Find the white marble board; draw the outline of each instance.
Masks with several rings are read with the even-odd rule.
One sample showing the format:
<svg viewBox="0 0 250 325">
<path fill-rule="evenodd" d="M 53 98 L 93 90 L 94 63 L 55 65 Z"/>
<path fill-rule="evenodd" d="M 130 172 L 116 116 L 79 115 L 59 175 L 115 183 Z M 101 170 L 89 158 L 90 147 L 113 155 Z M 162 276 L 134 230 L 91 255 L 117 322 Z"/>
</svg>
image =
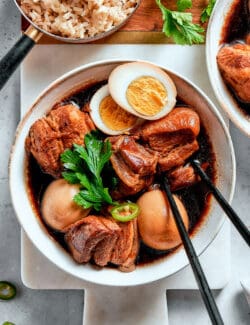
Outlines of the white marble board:
<svg viewBox="0 0 250 325">
<path fill-rule="evenodd" d="M 150 45 L 51 45 L 38 45 L 32 51 L 22 65 L 21 82 L 21 115 L 25 113 L 39 93 L 51 82 L 64 73 L 82 64 L 104 59 L 142 59 L 158 63 L 187 77 L 201 88 L 219 108 L 208 79 L 205 61 L 205 50 L 204 46 Z M 72 276 L 59 269 L 45 258 L 32 244 L 22 231 L 21 243 L 22 279 L 26 286 L 35 289 L 88 289 L 85 294 L 84 324 L 98 325 L 99 319 L 99 314 L 93 311 L 93 305 L 97 305 L 98 297 L 94 294 L 97 290 L 99 296 L 110 294 L 111 299 L 115 293 L 117 300 L 120 296 L 120 301 L 124 301 L 123 295 L 133 291 L 133 299 L 137 300 L 138 293 L 143 291 L 144 297 L 160 296 L 154 308 L 147 312 L 145 299 L 143 312 L 144 316 L 137 324 L 150 324 L 153 316 L 155 321 L 159 319 L 167 318 L 167 310 L 163 303 L 166 290 L 171 289 L 198 289 L 190 266 L 169 277 L 139 289 L 133 288 L 127 288 L 128 292 L 116 288 L 111 291 L 105 287 L 95 286 Z M 226 285 L 230 277 L 230 224 L 226 222 L 213 242 L 201 256 L 200 260 L 212 289 L 220 289 Z M 130 308 L 130 318 L 120 324 L 132 324 L 138 315 L 138 310 L 135 314 Z M 110 317 L 108 309 L 102 311 L 102 323 L 109 323 Z M 126 313 L 126 306 L 122 306 L 117 314 Z M 115 318 L 111 322 L 116 323 Z M 216 259 L 216 267 L 214 262 Z"/>
</svg>

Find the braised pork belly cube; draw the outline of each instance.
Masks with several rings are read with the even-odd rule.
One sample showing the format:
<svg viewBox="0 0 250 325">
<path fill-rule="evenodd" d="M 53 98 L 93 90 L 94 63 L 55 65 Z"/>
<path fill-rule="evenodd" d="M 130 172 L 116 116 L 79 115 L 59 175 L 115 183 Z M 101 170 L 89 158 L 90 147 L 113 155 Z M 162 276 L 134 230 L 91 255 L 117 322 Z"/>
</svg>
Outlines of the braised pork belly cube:
<svg viewBox="0 0 250 325">
<path fill-rule="evenodd" d="M 110 160 L 115 171 L 120 180 L 117 189 L 113 192 L 114 198 L 118 199 L 118 198 L 135 194 L 148 186 L 152 183 L 153 179 L 152 175 L 156 174 L 157 157 L 157 153 L 151 152 L 145 147 L 136 142 L 134 138 L 130 136 L 117 136 L 109 138 L 112 145 L 113 153 Z"/>
<path fill-rule="evenodd" d="M 60 156 L 67 148 L 71 148 L 74 143 L 81 145 L 84 141 L 84 136 L 95 128 L 93 123 L 88 114 L 80 111 L 76 106 L 70 104 L 68 105 L 60 106 L 50 111 L 48 115 L 38 120 L 31 126 L 28 137 L 26 138 L 25 147 L 28 153 L 32 154 L 44 172 L 51 175 L 56 178 L 60 177 L 62 169 L 60 160 Z"/>
<path fill-rule="evenodd" d="M 196 138 L 200 130 L 200 122 L 198 114 L 192 109 L 185 107 L 176 108 L 163 118 L 158 120 L 146 122 L 136 130 L 134 134 L 125 136 L 123 135 L 109 138 L 112 145 L 113 153 L 110 160 L 115 171 L 120 180 L 118 185 L 113 194 L 116 199 L 136 194 L 142 190 L 146 190 L 154 181 L 154 175 L 158 172 L 166 172 L 184 164 L 187 159 L 200 148 Z"/>
<path fill-rule="evenodd" d="M 157 154 L 154 152 L 149 150 L 144 146 L 137 143 L 133 137 L 124 135 L 109 138 L 112 145 L 112 150 L 113 148 L 115 154 L 119 154 L 124 161 L 133 172 L 141 176 L 145 176 L 153 174 L 156 172 L 157 158 Z"/>
<path fill-rule="evenodd" d="M 217 55 L 217 60 L 218 66 L 222 76 L 225 81 L 234 92 L 238 99 L 243 102 L 250 103 L 250 45 L 237 43 L 236 44 L 222 47 Z"/>
<path fill-rule="evenodd" d="M 167 171 L 175 167 L 183 165 L 190 156 L 200 148 L 196 139 L 200 131 L 200 122 L 198 114 L 193 110 L 187 107 L 177 107 L 164 117 L 158 120 L 146 122 L 141 128 L 137 130 L 136 135 L 142 138 L 145 143 L 148 144 L 149 148 L 157 153 L 158 157 L 158 166 L 161 172 Z"/>
<path fill-rule="evenodd" d="M 132 271 L 135 267 L 135 263 L 139 248 L 139 243 L 136 219 L 124 223 L 120 222 L 117 222 L 113 219 L 101 216 L 90 215 L 72 225 L 64 237 L 70 251 L 75 261 L 79 263 L 86 263 L 92 260 L 99 266 L 104 266 L 110 263 L 117 265 L 120 270 L 127 272 Z"/>
</svg>

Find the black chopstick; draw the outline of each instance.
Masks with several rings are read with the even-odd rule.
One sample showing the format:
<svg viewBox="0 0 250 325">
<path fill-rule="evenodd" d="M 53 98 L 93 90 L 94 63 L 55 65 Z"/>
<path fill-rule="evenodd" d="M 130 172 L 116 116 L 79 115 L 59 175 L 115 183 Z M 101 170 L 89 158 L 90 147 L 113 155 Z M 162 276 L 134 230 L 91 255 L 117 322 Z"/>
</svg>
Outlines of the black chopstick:
<svg viewBox="0 0 250 325">
<path fill-rule="evenodd" d="M 162 186 L 168 198 L 173 214 L 176 224 L 178 230 L 184 246 L 187 255 L 195 277 L 197 283 L 202 297 L 212 323 L 212 324 L 216 325 L 220 325 L 224 324 L 216 304 L 210 289 L 202 268 L 191 241 L 188 234 L 186 230 L 182 219 L 176 204 L 171 192 L 168 181 L 166 177 L 164 177 L 162 182 Z"/>
<path fill-rule="evenodd" d="M 242 221 L 236 213 L 223 196 L 219 190 L 215 187 L 210 179 L 203 170 L 200 165 L 200 162 L 197 160 L 192 160 L 191 163 L 195 170 L 206 184 L 211 191 L 215 198 L 236 228 L 241 235 L 249 246 L 250 246 L 250 232 L 247 227 Z"/>
</svg>

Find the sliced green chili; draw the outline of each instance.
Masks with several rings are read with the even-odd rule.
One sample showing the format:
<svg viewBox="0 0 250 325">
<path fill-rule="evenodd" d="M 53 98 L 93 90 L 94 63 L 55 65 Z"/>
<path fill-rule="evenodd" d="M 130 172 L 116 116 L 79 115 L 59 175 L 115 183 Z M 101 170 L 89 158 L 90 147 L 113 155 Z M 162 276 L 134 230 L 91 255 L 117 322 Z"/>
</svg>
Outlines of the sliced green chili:
<svg viewBox="0 0 250 325">
<path fill-rule="evenodd" d="M 139 215 L 140 209 L 138 205 L 134 203 L 123 203 L 111 209 L 110 212 L 113 218 L 118 221 L 122 222 L 126 222 L 131 220 L 135 218 Z"/>
<path fill-rule="evenodd" d="M 16 289 L 14 285 L 9 282 L 5 281 L 0 281 L 0 299 L 5 300 L 9 300 L 15 297 L 16 293 Z"/>
<path fill-rule="evenodd" d="M 7 322 L 5 322 L 1 325 L 16 325 L 14 323 L 6 321 Z"/>
</svg>

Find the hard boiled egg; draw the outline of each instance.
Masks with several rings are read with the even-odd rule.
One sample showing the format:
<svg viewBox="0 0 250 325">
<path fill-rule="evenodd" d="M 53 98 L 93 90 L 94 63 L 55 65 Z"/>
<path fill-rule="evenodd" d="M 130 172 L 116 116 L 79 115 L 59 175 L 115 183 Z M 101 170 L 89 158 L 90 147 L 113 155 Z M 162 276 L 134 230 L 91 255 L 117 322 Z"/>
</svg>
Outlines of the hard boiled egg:
<svg viewBox="0 0 250 325">
<path fill-rule="evenodd" d="M 116 135 L 126 133 L 141 121 L 137 116 L 131 114 L 125 110 L 120 107 L 113 99 L 110 95 L 108 85 L 105 85 L 96 92 L 91 99 L 90 104 L 90 114 L 93 121 L 97 128 L 101 130 L 104 133 L 110 135 Z"/>
<path fill-rule="evenodd" d="M 90 209 L 84 209 L 76 204 L 73 200 L 74 195 L 76 195 L 79 191 L 79 186 L 67 183 L 64 179 L 59 179 L 50 183 L 45 192 L 43 196 L 41 204 L 41 208 L 42 216 L 47 225 L 56 230 L 63 232 L 67 231 L 67 227 L 79 220 L 88 215 Z"/>
<path fill-rule="evenodd" d="M 171 78 L 163 70 L 152 64 L 144 62 L 132 62 L 130 63 L 122 64 L 114 69 L 109 76 L 108 83 L 110 93 L 115 102 L 121 107 L 132 114 L 147 120 L 156 120 L 168 114 L 175 107 L 177 93 L 175 85 Z"/>
<path fill-rule="evenodd" d="M 175 222 L 171 208 L 166 196 L 165 193 L 160 190 L 153 190 L 143 194 L 138 200 L 137 203 L 140 208 L 140 213 L 138 217 L 138 225 L 140 234 L 144 243 L 148 246 L 155 249 L 160 250 L 166 250 L 171 249 L 177 246 L 182 242 L 177 228 Z M 183 220 L 186 229 L 188 229 L 189 221 L 188 215 L 184 206 L 180 199 L 175 195 L 174 196 L 175 201 Z"/>
</svg>

